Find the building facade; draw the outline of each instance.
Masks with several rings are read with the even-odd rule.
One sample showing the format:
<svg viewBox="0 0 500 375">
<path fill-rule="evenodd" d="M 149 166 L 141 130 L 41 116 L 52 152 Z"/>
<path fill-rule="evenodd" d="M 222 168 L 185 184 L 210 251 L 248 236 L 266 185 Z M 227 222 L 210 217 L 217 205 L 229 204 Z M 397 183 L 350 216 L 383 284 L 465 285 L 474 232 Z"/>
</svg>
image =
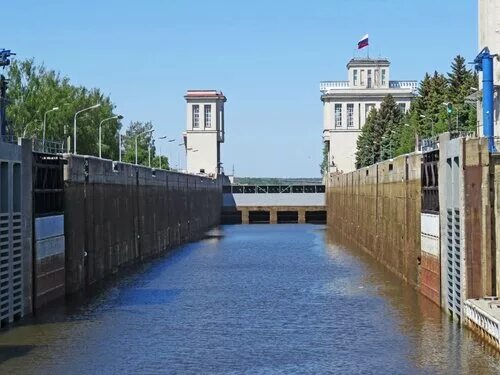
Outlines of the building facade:
<svg viewBox="0 0 500 375">
<path fill-rule="evenodd" d="M 216 177 L 221 171 L 221 155 L 220 146 L 224 141 L 224 105 L 226 98 L 222 92 L 214 90 L 188 90 L 185 96 L 187 104 L 187 129 L 184 135 L 184 141 L 186 156 L 186 168 L 188 173 L 195 174 L 201 174 Z"/>
<path fill-rule="evenodd" d="M 323 135 L 323 140 L 329 151 L 328 159 L 329 171 L 342 173 L 351 171 L 355 169 L 355 156 L 357 139 L 369 113 L 374 108 L 379 108 L 382 101 L 388 94 L 392 95 L 403 112 L 408 111 L 417 87 L 417 81 L 396 81 L 390 80 L 390 62 L 386 59 L 354 58 L 347 63 L 348 81 L 324 81 L 320 83 L 321 99 L 323 103 L 324 122 Z"/>
<path fill-rule="evenodd" d="M 500 2 L 496 0 L 478 0 L 478 53 L 485 47 L 489 48 L 491 54 L 500 54 Z M 496 93 L 494 100 L 494 129 L 495 135 L 500 135 L 500 124 L 499 120 L 500 110 L 500 99 L 498 95 L 498 87 L 500 87 L 500 66 L 498 58 L 493 60 L 494 66 L 494 82 Z M 483 136 L 483 129 L 482 125 L 483 121 L 483 117 L 481 101 L 478 101 L 478 134 Z M 479 80 L 480 89 L 482 89 L 482 74 L 480 71 Z"/>
</svg>

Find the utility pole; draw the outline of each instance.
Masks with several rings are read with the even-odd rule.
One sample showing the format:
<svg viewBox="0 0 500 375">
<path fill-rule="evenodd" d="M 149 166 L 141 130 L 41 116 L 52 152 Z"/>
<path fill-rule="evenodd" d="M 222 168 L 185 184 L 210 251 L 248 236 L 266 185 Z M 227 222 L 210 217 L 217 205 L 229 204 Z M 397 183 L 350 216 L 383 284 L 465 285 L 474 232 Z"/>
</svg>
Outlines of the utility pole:
<svg viewBox="0 0 500 375">
<path fill-rule="evenodd" d="M 6 91 L 7 93 L 8 80 L 2 75 L 0 75 L 0 135 L 3 139 L 7 134 L 7 129 L 6 108 L 7 100 Z M 9 51 L 11 50 L 0 49 L 0 67 L 10 66 L 10 61 L 9 57 L 16 54 Z"/>
<path fill-rule="evenodd" d="M 1 131 L 0 131 L 2 139 L 6 136 L 7 132 L 6 109 L 6 101 L 7 79 L 3 76 L 5 75 L 0 75 L 0 121 Z"/>
</svg>

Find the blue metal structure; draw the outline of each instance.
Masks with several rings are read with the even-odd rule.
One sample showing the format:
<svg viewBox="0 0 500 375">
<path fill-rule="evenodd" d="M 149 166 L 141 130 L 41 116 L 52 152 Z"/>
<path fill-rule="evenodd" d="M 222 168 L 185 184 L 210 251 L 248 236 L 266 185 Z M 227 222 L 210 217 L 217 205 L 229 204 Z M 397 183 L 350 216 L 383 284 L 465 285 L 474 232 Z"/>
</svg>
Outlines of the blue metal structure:
<svg viewBox="0 0 500 375">
<path fill-rule="evenodd" d="M 474 61 L 475 67 L 477 71 L 483 71 L 483 81 L 482 79 L 483 87 L 483 133 L 486 138 L 488 138 L 488 147 L 490 152 L 496 152 L 496 148 L 494 142 L 494 93 L 493 70 L 493 57 L 498 55 L 491 55 L 488 47 L 485 47 L 477 56 Z"/>
</svg>

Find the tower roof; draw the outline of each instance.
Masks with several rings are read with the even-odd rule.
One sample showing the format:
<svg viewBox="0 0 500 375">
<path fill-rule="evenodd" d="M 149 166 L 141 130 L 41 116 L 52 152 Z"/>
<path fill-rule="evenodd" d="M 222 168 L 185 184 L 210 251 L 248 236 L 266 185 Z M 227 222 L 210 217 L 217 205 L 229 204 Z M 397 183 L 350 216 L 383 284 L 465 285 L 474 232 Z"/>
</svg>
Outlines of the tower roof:
<svg viewBox="0 0 500 375">
<path fill-rule="evenodd" d="M 354 67 L 364 67 L 379 66 L 386 67 L 390 66 L 390 61 L 386 58 L 353 58 L 347 63 L 347 68 Z"/>
<path fill-rule="evenodd" d="M 222 92 L 222 91 L 213 90 L 209 90 L 191 89 L 192 90 L 187 90 L 187 92 L 185 96 L 184 95 L 185 99 L 220 99 L 226 101 L 226 98 Z"/>
</svg>

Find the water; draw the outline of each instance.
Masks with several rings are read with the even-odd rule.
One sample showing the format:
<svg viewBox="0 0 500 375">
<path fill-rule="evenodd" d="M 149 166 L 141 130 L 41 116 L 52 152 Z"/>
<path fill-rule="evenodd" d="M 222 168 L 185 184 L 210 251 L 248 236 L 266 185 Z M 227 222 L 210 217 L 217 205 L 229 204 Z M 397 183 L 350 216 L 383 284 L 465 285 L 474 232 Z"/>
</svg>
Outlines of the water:
<svg viewBox="0 0 500 375">
<path fill-rule="evenodd" d="M 363 253 L 340 245 L 319 226 L 299 225 L 228 226 L 221 229 L 223 236 L 184 246 L 172 255 L 136 269 L 133 276 L 123 277 L 77 308 L 69 303 L 65 307 L 49 310 L 31 320 L 0 333 L 0 374 L 163 374 L 167 373 L 262 374 L 326 373 L 357 374 L 500 374 L 500 356 L 472 333 L 451 322 L 431 303 L 408 287 Z"/>
</svg>

